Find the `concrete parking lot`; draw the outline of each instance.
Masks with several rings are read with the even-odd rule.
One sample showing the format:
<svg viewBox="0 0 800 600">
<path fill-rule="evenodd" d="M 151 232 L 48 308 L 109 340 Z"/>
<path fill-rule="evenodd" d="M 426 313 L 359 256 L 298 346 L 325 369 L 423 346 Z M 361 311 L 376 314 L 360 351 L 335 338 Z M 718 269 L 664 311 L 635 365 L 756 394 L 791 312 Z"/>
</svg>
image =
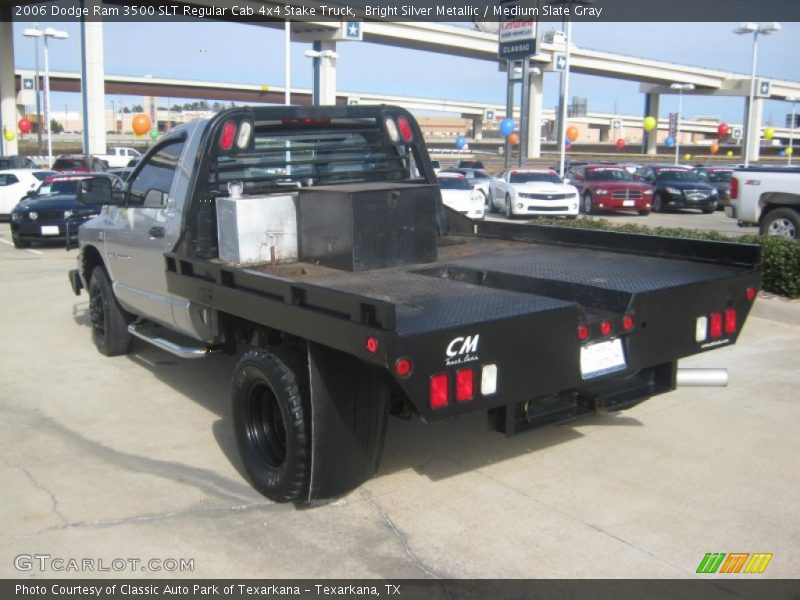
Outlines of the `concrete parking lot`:
<svg viewBox="0 0 800 600">
<path fill-rule="evenodd" d="M 624 413 L 599 415 L 506 439 L 487 430 L 481 415 L 433 426 L 392 419 L 382 466 L 378 476 L 339 501 L 305 509 L 271 503 L 253 491 L 240 470 L 228 410 L 228 386 L 235 358 L 219 356 L 189 363 L 137 342 L 130 356 L 108 359 L 99 355 L 90 341 L 86 296 L 72 296 L 65 276 L 76 255 L 61 248 L 13 249 L 7 225 L 0 225 L 0 278 L 4 294 L 0 334 L 4 382 L 0 390 L 0 548 L 0 577 L 55 576 L 332 577 L 498 577 L 692 578 L 705 552 L 767 552 L 775 555 L 762 577 L 800 577 L 800 485 L 800 423 L 798 349 L 800 345 L 800 303 L 760 297 L 737 345 L 687 360 L 688 365 L 730 368 L 729 388 L 690 388 L 656 397 Z M 193 572 L 132 571 L 92 573 L 17 570 L 14 557 L 39 553 L 66 559 L 193 560 Z"/>
</svg>

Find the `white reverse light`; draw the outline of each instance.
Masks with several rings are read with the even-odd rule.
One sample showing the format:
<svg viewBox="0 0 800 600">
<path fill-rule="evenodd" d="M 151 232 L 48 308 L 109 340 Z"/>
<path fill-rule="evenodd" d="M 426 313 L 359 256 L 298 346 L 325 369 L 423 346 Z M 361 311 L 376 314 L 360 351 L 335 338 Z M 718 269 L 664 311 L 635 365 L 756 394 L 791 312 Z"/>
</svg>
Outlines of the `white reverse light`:
<svg viewBox="0 0 800 600">
<path fill-rule="evenodd" d="M 702 316 L 697 318 L 696 325 L 695 338 L 697 342 L 701 342 L 707 340 L 707 328 L 708 320 L 706 316 Z"/>
<path fill-rule="evenodd" d="M 481 393 L 484 397 L 496 393 L 497 387 L 497 374 L 498 370 L 496 364 L 489 364 L 484 366 L 483 365 L 481 380 Z"/>
</svg>

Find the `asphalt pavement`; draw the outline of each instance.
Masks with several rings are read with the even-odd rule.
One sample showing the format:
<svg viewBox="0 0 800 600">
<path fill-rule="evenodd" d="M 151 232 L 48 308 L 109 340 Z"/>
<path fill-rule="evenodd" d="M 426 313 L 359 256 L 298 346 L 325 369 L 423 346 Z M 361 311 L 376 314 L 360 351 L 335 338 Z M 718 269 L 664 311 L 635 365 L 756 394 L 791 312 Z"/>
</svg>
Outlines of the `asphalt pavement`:
<svg viewBox="0 0 800 600">
<path fill-rule="evenodd" d="M 797 578 L 800 574 L 799 403 L 800 303 L 760 297 L 737 345 L 687 359 L 686 365 L 730 368 L 731 380 L 728 388 L 689 388 L 658 396 L 624 412 L 598 415 L 509 438 L 489 431 L 481 414 L 437 425 L 391 419 L 383 463 L 377 476 L 343 499 L 308 508 L 273 504 L 250 488 L 237 457 L 228 406 L 229 380 L 236 359 L 222 356 L 186 363 L 137 341 L 128 357 L 100 357 L 91 342 L 86 295 L 73 296 L 65 272 L 74 265 L 75 253 L 58 248 L 13 249 L 7 225 L 0 225 L 0 279 L 3 283 L 0 359 L 5 380 L 0 390 L 0 577 L 295 577 L 691 578 L 708 552 L 766 552 L 775 555 L 760 578 Z M 55 558 L 100 561 L 139 559 L 136 568 L 98 572 L 55 571 L 23 558 L 37 553 Z"/>
</svg>

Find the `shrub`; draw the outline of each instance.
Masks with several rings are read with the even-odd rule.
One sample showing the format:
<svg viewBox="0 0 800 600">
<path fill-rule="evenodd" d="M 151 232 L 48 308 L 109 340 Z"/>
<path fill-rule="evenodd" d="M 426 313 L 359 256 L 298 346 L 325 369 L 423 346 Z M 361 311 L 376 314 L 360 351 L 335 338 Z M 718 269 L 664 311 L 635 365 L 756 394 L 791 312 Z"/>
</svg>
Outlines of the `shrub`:
<svg viewBox="0 0 800 600">
<path fill-rule="evenodd" d="M 736 242 L 760 245 L 762 250 L 762 287 L 765 291 L 792 298 L 800 298 L 800 244 L 790 239 L 750 234 L 738 236 L 732 236 L 714 231 L 705 231 L 682 228 L 651 227 L 635 224 L 614 224 L 606 219 L 585 219 L 567 220 L 544 218 L 532 221 L 533 224 L 588 229 L 593 229 L 659 236 L 716 241 Z"/>
</svg>

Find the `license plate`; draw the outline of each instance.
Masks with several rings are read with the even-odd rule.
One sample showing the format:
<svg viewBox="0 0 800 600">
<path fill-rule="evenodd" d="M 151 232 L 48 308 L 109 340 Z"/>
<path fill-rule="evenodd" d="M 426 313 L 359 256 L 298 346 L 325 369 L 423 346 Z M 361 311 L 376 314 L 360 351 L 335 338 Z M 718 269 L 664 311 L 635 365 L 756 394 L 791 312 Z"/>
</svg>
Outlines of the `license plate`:
<svg viewBox="0 0 800 600">
<path fill-rule="evenodd" d="M 56 224 L 56 226 L 41 226 L 41 235 L 59 235 L 59 228 Z"/>
<path fill-rule="evenodd" d="M 613 372 L 626 369 L 626 362 L 621 338 L 607 341 L 593 344 L 581 347 L 581 371 L 583 379 L 589 379 Z"/>
<path fill-rule="evenodd" d="M 631 200 L 624 200 L 623 202 L 623 206 L 626 207 L 631 207 L 635 206 L 635 201 Z"/>
</svg>

